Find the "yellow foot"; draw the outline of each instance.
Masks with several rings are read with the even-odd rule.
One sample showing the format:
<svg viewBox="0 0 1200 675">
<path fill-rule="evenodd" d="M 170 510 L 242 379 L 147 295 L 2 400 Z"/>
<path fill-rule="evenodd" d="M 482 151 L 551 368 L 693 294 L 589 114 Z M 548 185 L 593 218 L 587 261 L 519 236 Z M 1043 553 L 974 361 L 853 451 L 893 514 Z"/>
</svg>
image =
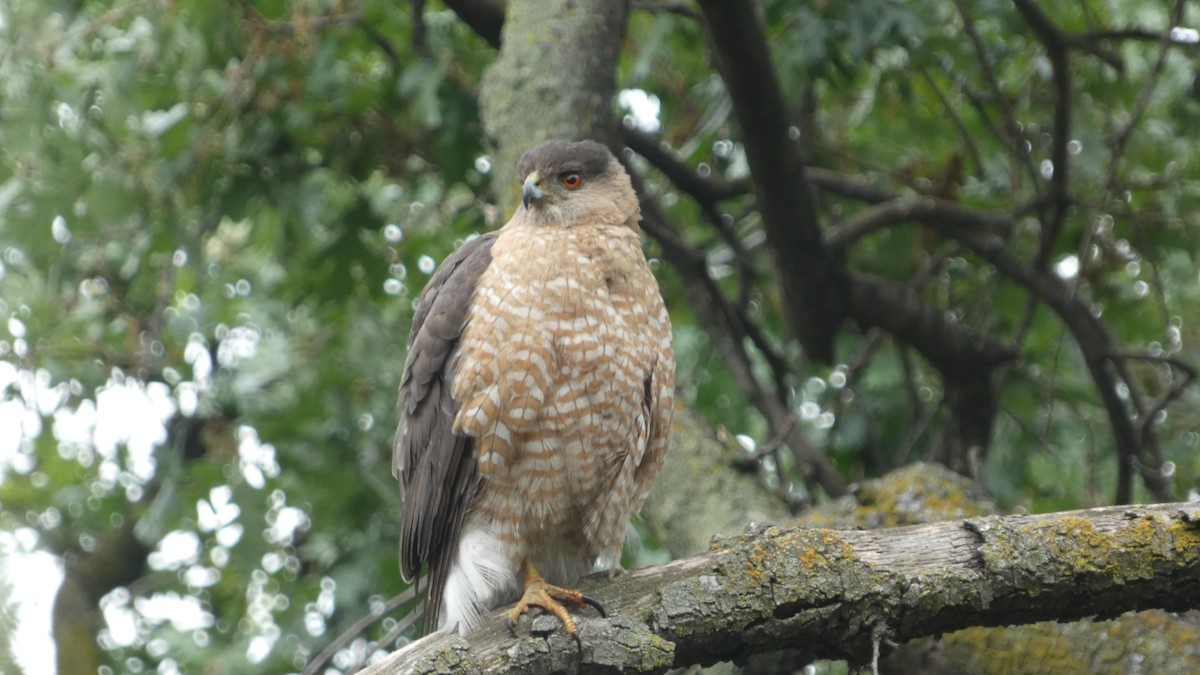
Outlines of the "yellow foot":
<svg viewBox="0 0 1200 675">
<path fill-rule="evenodd" d="M 546 582 L 535 568 L 526 561 L 521 565 L 524 579 L 524 591 L 522 597 L 506 615 L 506 624 L 512 634 L 516 636 L 515 628 L 521 616 L 536 606 L 559 618 L 568 634 L 581 646 L 576 623 L 565 605 L 577 608 L 588 606 L 595 608 L 602 617 L 607 617 L 606 611 L 600 603 L 578 591 L 553 585 Z"/>
</svg>

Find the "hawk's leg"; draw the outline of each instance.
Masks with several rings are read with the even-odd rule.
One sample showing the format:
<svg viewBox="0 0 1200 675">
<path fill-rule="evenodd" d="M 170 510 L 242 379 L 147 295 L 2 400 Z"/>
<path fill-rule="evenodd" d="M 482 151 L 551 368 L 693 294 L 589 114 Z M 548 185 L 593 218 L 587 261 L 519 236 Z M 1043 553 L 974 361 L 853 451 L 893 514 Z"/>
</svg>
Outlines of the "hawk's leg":
<svg viewBox="0 0 1200 675">
<path fill-rule="evenodd" d="M 596 609 L 603 618 L 607 616 L 605 609 L 599 602 L 575 590 L 561 587 L 547 583 L 533 565 L 526 560 L 522 562 L 521 570 L 524 582 L 524 591 L 522 597 L 506 615 L 506 624 L 515 637 L 515 627 L 521 616 L 532 607 L 539 607 L 559 618 L 568 634 L 579 644 L 580 640 L 577 634 L 577 625 L 565 605 L 580 608 L 590 606 Z"/>
</svg>

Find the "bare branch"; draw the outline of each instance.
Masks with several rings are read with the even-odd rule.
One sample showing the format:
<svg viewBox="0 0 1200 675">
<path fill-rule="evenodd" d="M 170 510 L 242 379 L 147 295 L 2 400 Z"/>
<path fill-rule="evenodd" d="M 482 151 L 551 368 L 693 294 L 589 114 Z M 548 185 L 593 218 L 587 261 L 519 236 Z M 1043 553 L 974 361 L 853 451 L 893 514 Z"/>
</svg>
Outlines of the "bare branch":
<svg viewBox="0 0 1200 675">
<path fill-rule="evenodd" d="M 811 445 L 801 429 L 788 422 L 791 416 L 785 403 L 759 383 L 743 346 L 747 335 L 741 316 L 707 272 L 707 265 L 702 254 L 685 243 L 655 201 L 649 198 L 637 173 L 630 173 L 642 201 L 643 229 L 662 246 L 663 256 L 683 278 L 688 300 L 700 324 L 704 327 L 713 347 L 747 399 L 764 417 L 772 434 L 784 436 L 800 473 L 810 485 L 819 485 L 829 496 L 839 496 L 846 493 L 846 486 L 832 465 Z"/>
<path fill-rule="evenodd" d="M 925 303 L 914 290 L 902 284 L 860 273 L 852 276 L 853 317 L 860 322 L 883 329 L 896 335 L 915 348 L 947 378 L 961 381 L 973 379 L 980 373 L 985 373 L 998 364 L 1017 357 L 1015 348 L 956 323 L 947 321 L 943 312 Z"/>
<path fill-rule="evenodd" d="M 956 0 L 955 4 L 963 21 L 964 29 L 970 39 L 979 61 L 980 68 L 992 97 L 998 106 L 1007 138 L 995 129 L 983 103 L 967 91 L 969 99 L 989 127 L 993 129 L 1000 141 L 1026 170 L 1036 191 L 1040 194 L 1039 176 L 1033 162 L 1015 113 L 1001 85 L 982 37 L 978 32 L 974 19 L 966 5 L 965 0 Z"/>
<path fill-rule="evenodd" d="M 919 71 L 922 77 L 935 95 L 944 110 L 959 131 L 961 141 L 966 147 L 976 167 L 981 169 L 984 165 L 981 154 L 974 140 L 970 131 L 960 116 L 927 69 L 921 67 Z"/>
<path fill-rule="evenodd" d="M 1169 28 L 1158 37 L 1160 42 L 1158 55 L 1150 73 L 1144 78 L 1144 82 L 1127 121 L 1120 131 L 1115 134 L 1109 142 L 1111 153 L 1107 183 L 1109 190 L 1117 190 L 1117 172 L 1127 144 L 1149 105 L 1152 96 L 1160 81 L 1168 52 L 1172 44 L 1170 29 Z M 1171 26 L 1177 25 L 1182 19 L 1186 0 L 1177 0 L 1169 21 Z"/>
<path fill-rule="evenodd" d="M 755 3 L 701 0 L 700 7 L 704 14 L 714 54 L 742 133 L 742 138 L 756 191 L 766 236 L 774 256 L 778 281 L 790 327 L 810 357 L 828 363 L 834 356 L 833 341 L 844 314 L 848 292 L 846 275 L 823 244 L 817 210 L 805 172 L 804 162 L 797 138 L 793 134 Z"/>
<path fill-rule="evenodd" d="M 1116 360 L 1129 361 L 1133 360 L 1160 363 L 1182 371 L 1184 375 L 1181 381 L 1176 382 L 1151 405 L 1142 412 L 1138 423 L 1144 442 L 1157 415 L 1181 395 L 1192 382 L 1196 380 L 1198 372 L 1195 366 L 1179 358 L 1163 354 L 1140 353 L 1129 351 L 1117 351 L 1109 354 L 1109 358 Z"/>
<path fill-rule="evenodd" d="M 379 609 L 356 621 L 307 664 L 302 675 L 315 675 L 324 671 L 325 667 L 339 651 L 355 639 L 365 634 L 370 627 L 405 605 L 416 599 L 416 586 L 411 586 L 392 598 Z M 419 608 L 410 612 L 400 623 L 407 628 L 423 614 Z M 380 644 L 385 647 L 391 640 L 381 640 Z"/>
<path fill-rule="evenodd" d="M 1051 67 L 1056 101 L 1054 107 L 1054 125 L 1051 143 L 1051 154 L 1052 174 L 1050 178 L 1049 210 L 1041 219 L 1041 241 L 1034 263 L 1034 269 L 1044 271 L 1053 253 L 1053 248 L 1061 232 L 1071 204 L 1068 182 L 1068 147 L 1071 131 L 1072 89 L 1068 45 L 1067 39 L 1059 28 L 1053 24 L 1040 5 L 1032 0 L 1012 0 L 1015 6 L 1046 51 Z"/>
<path fill-rule="evenodd" d="M 468 26 L 484 39 L 495 49 L 500 49 L 502 29 L 505 17 L 503 5 L 495 0 L 444 0 L 445 5 L 455 12 Z"/>
<path fill-rule="evenodd" d="M 997 237 L 939 225 L 935 219 L 929 222 L 945 235 L 958 241 L 975 253 L 995 266 L 998 272 L 1024 286 L 1054 310 L 1071 333 L 1080 349 L 1109 419 L 1118 456 L 1118 475 L 1117 503 L 1128 503 L 1132 498 L 1132 487 L 1129 477 L 1132 471 L 1132 461 L 1140 455 L 1141 446 L 1138 434 L 1117 391 L 1115 374 L 1109 369 L 1109 354 L 1118 349 L 1118 343 L 1106 324 L 1093 316 L 1088 306 L 1076 298 L 1071 290 L 1057 277 L 1037 270 L 1023 263 L 1005 249 L 1003 242 Z M 1156 496 L 1165 500 L 1170 498 L 1169 486 L 1165 482 L 1147 477 L 1146 484 Z"/>
<path fill-rule="evenodd" d="M 906 222 L 928 222 L 936 219 L 946 227 L 1001 235 L 1005 235 L 1012 230 L 1013 224 L 1009 218 L 963 206 L 957 203 L 930 197 L 895 197 L 863 210 L 830 228 L 825 241 L 832 251 L 841 251 L 859 239 L 883 228 Z"/>
<path fill-rule="evenodd" d="M 750 193 L 752 188 L 747 181 L 729 182 L 700 176 L 694 169 L 680 160 L 654 136 L 634 129 L 621 127 L 621 138 L 629 148 L 643 157 L 667 178 L 674 185 L 700 203 L 714 203 Z"/>
</svg>

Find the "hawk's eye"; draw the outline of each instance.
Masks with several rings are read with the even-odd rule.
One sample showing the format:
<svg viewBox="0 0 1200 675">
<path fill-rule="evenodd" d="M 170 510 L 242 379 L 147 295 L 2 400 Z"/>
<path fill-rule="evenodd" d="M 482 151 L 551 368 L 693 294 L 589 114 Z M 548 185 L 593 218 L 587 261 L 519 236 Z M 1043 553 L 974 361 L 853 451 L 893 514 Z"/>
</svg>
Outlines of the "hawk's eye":
<svg viewBox="0 0 1200 675">
<path fill-rule="evenodd" d="M 574 190 L 582 186 L 583 180 L 580 174 L 575 172 L 569 172 L 560 175 L 560 181 L 563 186 L 571 190 Z"/>
</svg>

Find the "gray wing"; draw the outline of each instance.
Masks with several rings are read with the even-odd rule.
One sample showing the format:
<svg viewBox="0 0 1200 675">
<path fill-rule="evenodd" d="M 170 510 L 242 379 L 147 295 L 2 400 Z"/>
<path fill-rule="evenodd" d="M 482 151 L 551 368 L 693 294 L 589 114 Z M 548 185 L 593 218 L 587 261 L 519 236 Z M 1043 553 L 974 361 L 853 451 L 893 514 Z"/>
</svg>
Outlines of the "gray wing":
<svg viewBox="0 0 1200 675">
<path fill-rule="evenodd" d="M 426 602 L 425 627 L 436 627 L 445 583 L 467 511 L 478 495 L 482 482 L 474 456 L 474 438 L 453 433 L 452 426 L 459 405 L 451 395 L 454 359 L 478 279 L 491 262 L 491 248 L 497 235 L 488 233 L 463 245 L 446 259 L 421 294 L 413 322 L 405 368 L 398 396 L 402 418 L 393 445 L 393 473 L 400 483 L 404 505 L 401 521 L 399 556 L 402 577 L 411 583 L 427 565 L 429 581 Z"/>
</svg>

